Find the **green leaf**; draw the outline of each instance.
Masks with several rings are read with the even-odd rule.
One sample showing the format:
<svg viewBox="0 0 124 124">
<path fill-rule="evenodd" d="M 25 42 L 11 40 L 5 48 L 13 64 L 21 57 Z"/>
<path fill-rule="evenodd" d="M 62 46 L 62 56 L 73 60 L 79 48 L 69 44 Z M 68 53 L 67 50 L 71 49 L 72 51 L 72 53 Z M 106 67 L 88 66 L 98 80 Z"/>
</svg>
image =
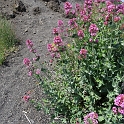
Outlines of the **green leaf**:
<svg viewBox="0 0 124 124">
<path fill-rule="evenodd" d="M 104 117 L 103 116 L 99 116 L 98 118 L 99 122 L 103 121 L 104 119 Z"/>
</svg>

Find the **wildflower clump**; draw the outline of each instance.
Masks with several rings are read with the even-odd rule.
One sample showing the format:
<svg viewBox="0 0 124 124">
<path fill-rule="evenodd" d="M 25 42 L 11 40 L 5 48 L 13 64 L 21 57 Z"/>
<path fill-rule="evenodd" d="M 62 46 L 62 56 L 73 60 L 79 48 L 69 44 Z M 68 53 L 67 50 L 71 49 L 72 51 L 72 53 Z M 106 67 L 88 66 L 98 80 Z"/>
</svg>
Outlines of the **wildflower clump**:
<svg viewBox="0 0 124 124">
<path fill-rule="evenodd" d="M 116 114 L 120 113 L 120 114 L 124 115 L 124 94 L 121 94 L 117 96 L 114 101 L 114 105 L 115 105 L 112 109 L 112 111 Z M 115 108 L 115 106 L 116 106 L 116 107 Z"/>
<path fill-rule="evenodd" d="M 119 0 L 85 0 L 83 5 L 76 4 L 74 8 L 71 3 L 65 1 L 64 7 L 66 15 L 74 13 L 74 18 L 69 19 L 66 25 L 62 20 L 58 20 L 58 27 L 54 28 L 52 32 L 54 36 L 53 42 L 47 45 L 48 52 L 51 56 L 51 62 L 54 62 L 53 67 L 54 71 L 52 72 L 53 78 L 44 78 L 43 83 L 40 83 L 46 92 L 48 98 L 44 105 L 48 108 L 47 112 L 53 114 L 53 119 L 56 117 L 60 119 L 64 124 L 68 123 L 71 124 L 121 124 L 122 115 L 124 114 L 124 95 L 122 92 L 121 86 L 124 81 L 124 34 L 123 30 L 124 20 L 124 3 Z M 27 66 L 30 65 L 30 61 L 26 61 L 28 62 L 24 62 Z M 36 73 L 40 75 L 40 71 Z"/>
</svg>

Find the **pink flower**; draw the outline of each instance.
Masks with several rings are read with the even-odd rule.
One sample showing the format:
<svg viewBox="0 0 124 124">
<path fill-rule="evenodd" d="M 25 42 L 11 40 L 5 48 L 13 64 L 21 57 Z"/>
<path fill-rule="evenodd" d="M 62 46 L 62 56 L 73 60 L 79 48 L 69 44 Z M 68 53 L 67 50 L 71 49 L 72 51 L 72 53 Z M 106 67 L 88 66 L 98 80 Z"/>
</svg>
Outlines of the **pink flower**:
<svg viewBox="0 0 124 124">
<path fill-rule="evenodd" d="M 56 44 L 47 44 L 47 50 L 50 52 L 57 52 L 58 51 L 55 45 Z"/>
<path fill-rule="evenodd" d="M 84 22 L 88 22 L 90 19 L 90 15 L 83 15 L 82 19 Z"/>
<path fill-rule="evenodd" d="M 31 40 L 26 40 L 26 44 L 29 49 L 33 47 L 33 44 Z"/>
<path fill-rule="evenodd" d="M 78 11 L 80 10 L 80 4 L 76 3 L 75 7 L 77 12 Z"/>
<path fill-rule="evenodd" d="M 123 115 L 124 115 L 124 108 L 119 107 L 118 110 L 119 113 Z"/>
<path fill-rule="evenodd" d="M 112 110 L 114 113 L 115 114 L 117 114 L 117 108 L 115 107 L 113 107 Z"/>
<path fill-rule="evenodd" d="M 68 25 L 73 28 L 75 28 L 79 25 L 76 23 L 76 18 L 72 18 L 74 19 L 70 19 L 68 22 Z"/>
<path fill-rule="evenodd" d="M 35 53 L 36 53 L 36 49 L 31 48 L 30 51 L 30 52 Z"/>
<path fill-rule="evenodd" d="M 32 71 L 29 71 L 28 74 L 28 76 L 32 76 L 33 72 L 32 74 Z"/>
<path fill-rule="evenodd" d="M 61 56 L 59 52 L 56 56 L 56 58 L 61 58 L 59 57 Z"/>
<path fill-rule="evenodd" d="M 84 36 L 84 34 L 82 30 L 78 30 L 78 35 L 81 40 Z"/>
<path fill-rule="evenodd" d="M 59 27 L 63 26 L 64 22 L 62 20 L 58 20 L 58 27 Z"/>
<path fill-rule="evenodd" d="M 91 123 L 92 122 L 94 124 L 98 124 L 97 118 L 98 120 L 98 114 L 94 112 L 92 112 L 90 113 L 85 116 L 84 117 L 84 122 L 85 124 L 89 124 L 89 119 Z"/>
<path fill-rule="evenodd" d="M 107 14 L 105 17 L 105 21 L 109 21 L 110 19 L 110 14 Z"/>
<path fill-rule="evenodd" d="M 24 101 L 28 102 L 30 98 L 30 96 L 28 95 L 24 95 L 23 98 Z"/>
<path fill-rule="evenodd" d="M 64 7 L 65 10 L 69 10 L 72 9 L 72 6 L 70 2 L 65 2 Z"/>
<path fill-rule="evenodd" d="M 87 50 L 85 49 L 81 49 L 80 52 L 81 55 L 86 55 L 87 54 Z"/>
<path fill-rule="evenodd" d="M 52 53 L 50 54 L 52 58 L 55 58 L 56 57 L 56 53 Z"/>
<path fill-rule="evenodd" d="M 107 7 L 108 11 L 109 12 L 113 12 L 115 9 L 115 5 L 113 4 L 111 4 Z"/>
<path fill-rule="evenodd" d="M 37 68 L 36 73 L 38 76 L 41 72 L 41 70 L 39 69 L 38 70 Z"/>
<path fill-rule="evenodd" d="M 121 18 L 116 16 L 115 18 L 114 16 L 114 22 L 117 22 L 121 20 Z"/>
<path fill-rule="evenodd" d="M 124 108 L 124 94 L 121 94 L 119 95 L 115 98 L 114 103 L 116 106 Z"/>
<path fill-rule="evenodd" d="M 23 64 L 27 65 L 28 67 L 30 64 L 30 60 L 28 58 L 24 58 L 23 60 Z"/>
<path fill-rule="evenodd" d="M 96 24 L 91 24 L 89 28 L 89 33 L 90 31 L 91 36 L 96 36 L 96 34 L 98 31 L 99 30 Z"/>
<path fill-rule="evenodd" d="M 70 13 L 70 9 L 66 9 L 68 10 L 65 10 L 65 14 L 68 15 Z"/>
<path fill-rule="evenodd" d="M 51 52 L 53 47 L 52 44 L 47 44 L 47 49 L 50 53 Z"/>
<path fill-rule="evenodd" d="M 97 39 L 96 38 L 95 43 L 98 43 L 100 41 Z"/>
<path fill-rule="evenodd" d="M 105 20 L 104 25 L 108 25 L 108 22 L 106 21 Z"/>
<path fill-rule="evenodd" d="M 85 14 L 86 16 L 86 10 L 84 9 L 83 8 L 80 12 L 80 16 L 83 17 Z"/>
<path fill-rule="evenodd" d="M 53 59 L 50 59 L 49 62 L 52 63 L 53 63 Z"/>
<path fill-rule="evenodd" d="M 55 36 L 54 38 L 54 42 L 53 40 L 54 44 L 58 44 L 58 45 L 62 43 L 62 40 L 60 36 Z"/>
<path fill-rule="evenodd" d="M 90 37 L 89 42 L 93 42 L 92 37 L 91 39 Z"/>
<path fill-rule="evenodd" d="M 58 28 L 53 28 L 52 32 L 54 35 L 58 35 L 58 31 L 59 33 Z"/>
</svg>

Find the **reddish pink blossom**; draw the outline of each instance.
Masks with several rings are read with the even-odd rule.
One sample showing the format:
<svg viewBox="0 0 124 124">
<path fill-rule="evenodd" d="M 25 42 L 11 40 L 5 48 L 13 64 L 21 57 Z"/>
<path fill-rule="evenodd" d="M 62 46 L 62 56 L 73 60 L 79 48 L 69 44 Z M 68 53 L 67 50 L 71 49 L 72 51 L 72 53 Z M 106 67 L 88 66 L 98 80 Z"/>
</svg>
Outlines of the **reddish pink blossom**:
<svg viewBox="0 0 124 124">
<path fill-rule="evenodd" d="M 62 44 L 62 40 L 60 36 L 55 36 L 54 38 L 54 42 L 53 40 L 54 44 L 60 45 L 58 44 Z"/>
<path fill-rule="evenodd" d="M 82 18 L 85 14 L 86 16 L 86 11 L 87 10 L 84 9 L 80 10 L 80 15 Z"/>
<path fill-rule="evenodd" d="M 105 21 L 109 21 L 111 17 L 110 18 L 110 14 L 107 14 L 105 17 Z"/>
<path fill-rule="evenodd" d="M 69 10 L 72 9 L 72 4 L 69 2 L 65 2 L 64 6 L 65 10 Z"/>
<path fill-rule="evenodd" d="M 90 31 L 91 36 L 96 36 L 96 35 L 99 30 L 96 24 L 91 24 L 89 28 L 89 33 Z"/>
<path fill-rule="evenodd" d="M 50 59 L 49 62 L 52 63 L 53 63 L 53 59 Z"/>
<path fill-rule="evenodd" d="M 39 69 L 38 70 L 37 68 L 36 73 L 38 76 L 41 72 L 41 70 Z"/>
<path fill-rule="evenodd" d="M 26 44 L 29 49 L 33 47 L 33 44 L 31 40 L 26 40 Z"/>
<path fill-rule="evenodd" d="M 58 27 L 60 27 L 64 25 L 64 22 L 62 20 L 58 20 Z"/>
<path fill-rule="evenodd" d="M 31 71 L 29 71 L 28 74 L 28 76 L 32 76 L 33 72 Z"/>
<path fill-rule="evenodd" d="M 116 5 L 112 4 L 107 7 L 108 11 L 109 12 L 113 12 L 115 10 L 115 6 Z"/>
<path fill-rule="evenodd" d="M 68 15 L 70 13 L 70 9 L 66 9 L 68 10 L 65 10 L 65 14 Z"/>
<path fill-rule="evenodd" d="M 108 25 L 108 21 L 106 21 L 105 20 L 104 25 Z"/>
<path fill-rule="evenodd" d="M 114 101 L 114 104 L 117 106 L 124 108 L 124 94 L 121 94 L 117 96 Z"/>
<path fill-rule="evenodd" d="M 30 98 L 30 96 L 28 95 L 24 95 L 23 98 L 24 101 L 28 102 Z"/>
<path fill-rule="evenodd" d="M 84 36 L 84 32 L 82 30 L 78 30 L 78 35 L 81 40 Z"/>
<path fill-rule="evenodd" d="M 100 41 L 97 39 L 96 38 L 95 43 L 98 43 Z"/>
<path fill-rule="evenodd" d="M 56 58 L 60 58 L 61 56 L 59 52 L 56 56 Z"/>
<path fill-rule="evenodd" d="M 117 14 L 124 14 L 124 3 L 117 5 L 116 8 Z"/>
<path fill-rule="evenodd" d="M 75 7 L 76 11 L 79 11 L 81 7 L 80 8 L 80 4 L 76 3 Z"/>
<path fill-rule="evenodd" d="M 47 50 L 50 52 L 57 52 L 58 51 L 55 45 L 56 44 L 47 44 Z"/>
<path fill-rule="evenodd" d="M 123 115 L 124 115 L 124 108 L 119 107 L 118 110 L 119 113 Z"/>
<path fill-rule="evenodd" d="M 89 42 L 93 42 L 92 37 L 91 39 L 90 37 Z"/>
<path fill-rule="evenodd" d="M 81 49 L 80 52 L 81 55 L 86 55 L 87 54 L 87 50 L 85 49 Z"/>
<path fill-rule="evenodd" d="M 23 64 L 27 65 L 28 67 L 30 64 L 30 60 L 28 58 L 24 58 L 23 60 Z"/>
<path fill-rule="evenodd" d="M 90 19 L 90 15 L 84 15 L 83 14 L 82 19 L 84 22 L 88 22 Z"/>
<path fill-rule="evenodd" d="M 114 113 L 115 114 L 119 113 L 117 112 L 117 108 L 115 107 L 114 107 L 113 106 L 112 110 Z"/>
<path fill-rule="evenodd" d="M 73 28 L 75 28 L 79 25 L 76 23 L 76 18 L 72 18 L 74 19 L 70 19 L 68 22 L 68 25 Z"/>
<path fill-rule="evenodd" d="M 121 20 L 121 18 L 117 16 L 115 17 L 114 18 L 114 22 L 117 22 Z"/>
<path fill-rule="evenodd" d="M 54 35 L 58 35 L 59 31 L 58 32 L 58 28 L 53 28 L 52 32 Z"/>
<path fill-rule="evenodd" d="M 30 51 L 30 52 L 35 53 L 36 53 L 36 49 L 31 48 Z"/>
<path fill-rule="evenodd" d="M 50 54 L 52 58 L 55 58 L 56 57 L 56 53 L 52 53 Z"/>
<path fill-rule="evenodd" d="M 85 116 L 84 117 L 84 122 L 85 124 L 89 124 L 89 119 L 91 123 L 92 122 L 94 124 L 98 124 L 97 118 L 98 120 L 98 114 L 94 112 L 92 112 L 90 113 Z"/>
</svg>

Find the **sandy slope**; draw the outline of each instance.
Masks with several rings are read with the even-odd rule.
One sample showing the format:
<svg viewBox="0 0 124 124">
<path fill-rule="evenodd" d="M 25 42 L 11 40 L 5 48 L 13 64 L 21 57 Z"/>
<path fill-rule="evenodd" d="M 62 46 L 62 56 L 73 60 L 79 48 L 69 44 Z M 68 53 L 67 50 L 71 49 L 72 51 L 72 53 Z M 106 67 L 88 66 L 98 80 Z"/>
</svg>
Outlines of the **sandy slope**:
<svg viewBox="0 0 124 124">
<path fill-rule="evenodd" d="M 58 18 L 59 19 L 65 19 L 62 15 L 61 13 L 52 11 L 52 10 L 45 6 L 45 3 L 41 0 L 22 0 L 22 1 L 26 7 L 27 11 L 16 15 L 16 17 L 10 20 L 12 23 L 16 33 L 16 35 L 21 41 L 19 47 L 19 51 L 16 52 L 11 54 L 6 61 L 6 64 L 0 67 L 0 124 L 27 124 L 29 123 L 24 115 L 23 111 L 26 111 L 27 113 L 28 118 L 32 121 L 32 124 L 49 124 L 49 117 L 43 113 L 43 111 L 38 112 L 28 103 L 26 103 L 22 101 L 22 97 L 26 92 L 31 91 L 31 94 L 30 94 L 32 98 L 41 100 L 44 96 L 42 92 L 41 93 L 42 89 L 35 84 L 35 80 L 27 76 L 27 72 L 22 62 L 24 57 L 30 57 L 31 55 L 27 50 L 26 45 L 25 47 L 25 42 L 27 39 L 31 39 L 34 43 L 42 57 L 43 60 L 46 59 L 47 50 L 46 49 L 46 45 L 48 42 L 52 42 L 53 38 L 53 36 L 51 33 L 51 29 L 57 25 Z M 10 12 L 13 8 L 14 0 L 1 0 L 0 3 L 0 10 L 6 12 Z M 34 15 L 32 9 L 36 7 L 40 7 L 41 9 L 41 13 L 39 14 Z M 74 3 L 75 1 L 73 0 L 69 0 Z"/>
</svg>

